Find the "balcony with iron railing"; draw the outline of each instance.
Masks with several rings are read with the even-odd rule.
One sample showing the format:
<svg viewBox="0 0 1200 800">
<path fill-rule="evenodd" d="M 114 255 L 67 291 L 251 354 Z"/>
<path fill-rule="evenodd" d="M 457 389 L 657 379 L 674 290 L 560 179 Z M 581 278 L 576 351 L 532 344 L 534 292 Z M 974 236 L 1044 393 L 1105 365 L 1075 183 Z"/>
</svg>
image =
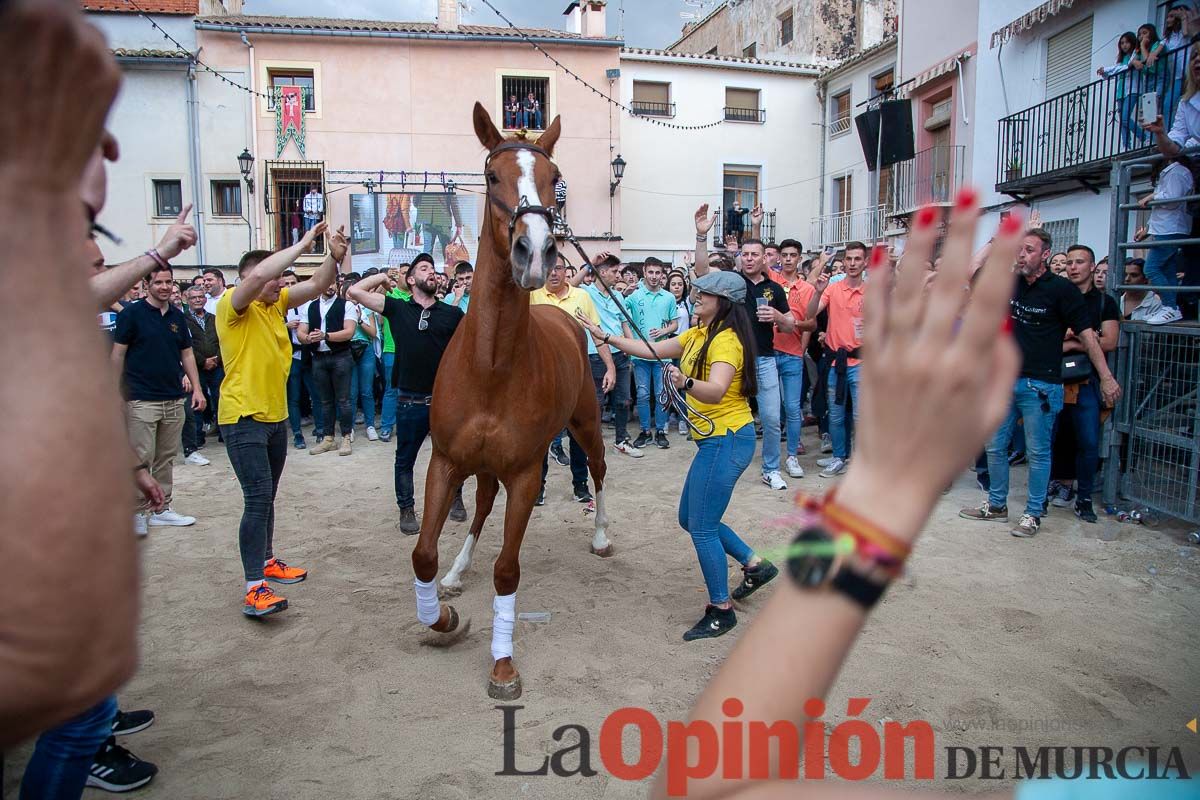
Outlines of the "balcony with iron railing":
<svg viewBox="0 0 1200 800">
<path fill-rule="evenodd" d="M 914 158 L 897 163 L 893 166 L 895 186 L 894 202 L 890 214 L 895 215 L 907 214 L 927 204 L 950 204 L 963 183 L 965 163 L 965 146 L 960 145 L 930 147 L 915 154 Z"/>
<path fill-rule="evenodd" d="M 814 218 L 811 223 L 810 240 L 814 249 L 829 246 L 840 247 L 851 241 L 860 241 L 868 243 L 881 239 L 887 230 L 888 206 L 882 204 L 866 208 L 838 212 Z"/>
<path fill-rule="evenodd" d="M 724 107 L 724 120 L 729 121 L 759 123 L 765 123 L 765 109 L 733 107 L 727 107 Z"/>
<path fill-rule="evenodd" d="M 638 100 L 634 99 L 631 103 L 631 108 L 633 113 L 645 116 L 654 116 L 659 117 L 674 118 L 676 114 L 675 107 L 675 103 Z"/>
<path fill-rule="evenodd" d="M 1092 189 L 1108 185 L 1112 159 L 1145 152 L 1153 145 L 1153 136 L 1140 128 L 1139 99 L 1142 94 L 1156 92 L 1159 112 L 1169 128 L 1182 93 L 1187 61 L 1187 47 L 1163 53 L 1152 68 L 1130 70 L 1104 77 L 999 120 L 997 135 L 996 191 L 1020 197 L 1046 193 L 1080 185 Z"/>
</svg>

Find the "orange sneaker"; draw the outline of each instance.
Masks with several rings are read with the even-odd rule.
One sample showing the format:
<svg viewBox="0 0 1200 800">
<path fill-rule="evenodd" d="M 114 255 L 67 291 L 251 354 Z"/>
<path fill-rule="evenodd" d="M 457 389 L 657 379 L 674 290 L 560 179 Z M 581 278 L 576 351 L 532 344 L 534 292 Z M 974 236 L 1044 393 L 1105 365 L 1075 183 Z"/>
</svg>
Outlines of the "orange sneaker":
<svg viewBox="0 0 1200 800">
<path fill-rule="evenodd" d="M 287 600 L 277 595 L 266 583 L 262 583 L 249 591 L 246 595 L 243 607 L 243 613 L 248 616 L 259 617 L 285 610 L 288 606 Z"/>
<path fill-rule="evenodd" d="M 277 583 L 286 584 L 292 584 L 304 581 L 307 576 L 307 570 L 291 567 L 278 558 L 272 558 L 264 568 L 264 578 Z"/>
</svg>

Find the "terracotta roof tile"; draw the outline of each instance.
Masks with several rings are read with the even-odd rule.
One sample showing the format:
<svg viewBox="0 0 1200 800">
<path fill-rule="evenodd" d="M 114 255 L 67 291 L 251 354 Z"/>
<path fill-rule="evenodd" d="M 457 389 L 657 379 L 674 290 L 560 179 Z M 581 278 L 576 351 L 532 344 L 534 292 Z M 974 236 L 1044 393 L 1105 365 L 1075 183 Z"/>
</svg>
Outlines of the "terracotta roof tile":
<svg viewBox="0 0 1200 800">
<path fill-rule="evenodd" d="M 229 15 L 220 16 L 197 17 L 195 22 L 221 25 L 235 30 L 245 28 L 286 29 L 316 30 L 320 29 L 346 31 L 415 33 L 456 33 L 462 35 L 499 36 L 520 38 L 520 34 L 505 26 L 460 25 L 456 31 L 441 31 L 434 22 L 417 22 L 378 20 L 365 20 L 311 17 Z M 524 28 L 524 32 L 532 37 L 568 40 L 584 40 L 580 34 L 550 29 Z M 618 38 L 590 39 L 588 40 L 618 43 Z"/>
</svg>

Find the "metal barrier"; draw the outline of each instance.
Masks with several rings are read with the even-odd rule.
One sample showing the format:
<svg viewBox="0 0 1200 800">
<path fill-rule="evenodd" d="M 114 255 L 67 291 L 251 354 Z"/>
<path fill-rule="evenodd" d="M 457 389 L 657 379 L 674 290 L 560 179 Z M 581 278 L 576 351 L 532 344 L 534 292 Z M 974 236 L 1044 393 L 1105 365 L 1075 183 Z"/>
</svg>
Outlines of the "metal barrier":
<svg viewBox="0 0 1200 800">
<path fill-rule="evenodd" d="M 1122 322 L 1115 375 L 1124 392 L 1105 430 L 1102 452 L 1107 451 L 1103 474 L 1103 500 L 1110 505 L 1120 498 L 1200 525 L 1200 326 L 1193 322 L 1154 326 L 1141 322 Z M 1141 173 L 1164 157 L 1157 153 L 1112 164 L 1112 208 L 1110 234 L 1110 273 L 1115 279 L 1129 250 L 1200 245 L 1200 237 L 1163 241 L 1131 241 L 1129 214 L 1142 207 L 1130 200 L 1133 173 Z M 1121 291 L 1170 291 L 1183 295 L 1200 293 L 1200 286 L 1124 285 L 1120 280 L 1109 279 L 1107 289 L 1119 303 Z M 1195 194 L 1167 202 L 1198 201 L 1200 194 Z M 1200 147 L 1186 152 L 1193 158 L 1200 157 Z"/>
</svg>

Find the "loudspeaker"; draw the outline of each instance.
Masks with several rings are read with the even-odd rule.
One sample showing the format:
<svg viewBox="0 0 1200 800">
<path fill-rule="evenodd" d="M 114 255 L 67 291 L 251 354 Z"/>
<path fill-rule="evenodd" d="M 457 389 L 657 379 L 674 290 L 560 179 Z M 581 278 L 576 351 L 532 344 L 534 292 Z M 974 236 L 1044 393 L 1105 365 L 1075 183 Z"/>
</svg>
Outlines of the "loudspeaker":
<svg viewBox="0 0 1200 800">
<path fill-rule="evenodd" d="M 877 171 L 876 160 L 878 154 L 884 166 L 911 159 L 915 156 L 914 134 L 912 121 L 911 100 L 884 101 L 877 107 L 864 112 L 856 117 L 855 122 L 869 172 Z M 882 146 L 879 141 L 881 118 L 883 131 Z"/>
</svg>

